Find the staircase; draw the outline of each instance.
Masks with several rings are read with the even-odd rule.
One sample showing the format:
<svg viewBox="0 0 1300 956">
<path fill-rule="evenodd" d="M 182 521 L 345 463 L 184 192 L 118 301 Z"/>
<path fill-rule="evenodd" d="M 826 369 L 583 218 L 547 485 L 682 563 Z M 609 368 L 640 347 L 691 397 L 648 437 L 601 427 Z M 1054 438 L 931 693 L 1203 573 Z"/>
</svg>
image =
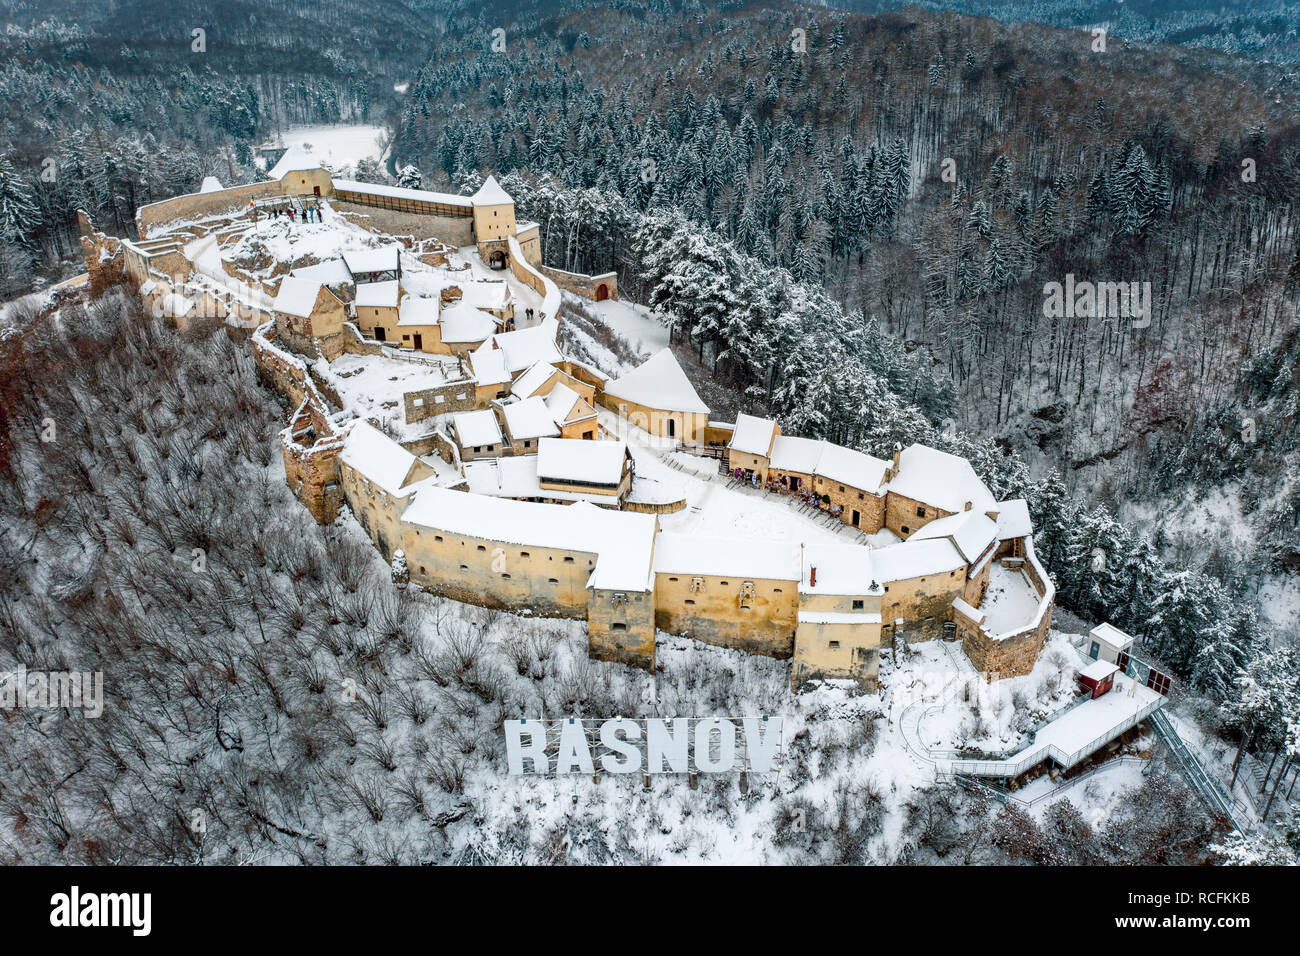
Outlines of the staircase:
<svg viewBox="0 0 1300 956">
<path fill-rule="evenodd" d="M 1191 788 L 1195 791 L 1211 814 L 1225 818 L 1240 832 L 1249 833 L 1253 828 L 1253 822 L 1241 806 L 1229 796 L 1223 788 L 1206 770 L 1180 737 L 1167 716 L 1162 711 L 1158 710 L 1151 714 L 1150 722 L 1157 735 L 1174 753 L 1184 777 Z"/>
</svg>

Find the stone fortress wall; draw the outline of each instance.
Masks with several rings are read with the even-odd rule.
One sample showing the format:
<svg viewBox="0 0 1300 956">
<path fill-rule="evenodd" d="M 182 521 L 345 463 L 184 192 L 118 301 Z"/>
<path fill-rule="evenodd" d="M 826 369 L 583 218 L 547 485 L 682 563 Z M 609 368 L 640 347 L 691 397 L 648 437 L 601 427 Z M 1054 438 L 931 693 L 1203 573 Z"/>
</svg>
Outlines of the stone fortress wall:
<svg viewBox="0 0 1300 956">
<path fill-rule="evenodd" d="M 949 635 L 953 623 L 971 662 L 991 677 L 1029 672 L 1046 637 L 1055 589 L 1034 555 L 1028 533 L 989 545 L 1033 582 L 1041 600 L 1036 618 L 1008 635 L 989 634 L 972 608 L 982 600 L 992 562 L 986 557 L 876 581 L 873 567 L 844 592 L 823 596 L 812 561 L 824 561 L 823 581 L 838 561 L 858 562 L 869 549 L 842 544 L 813 560 L 803 549 L 773 561 L 771 542 L 754 542 L 751 549 L 767 555 L 750 569 L 742 546 L 733 566 L 657 555 L 666 545 L 656 515 L 609 511 L 589 505 L 556 505 L 466 496 L 468 492 L 430 485 L 432 468 L 390 439 L 378 458 L 406 455 L 411 463 L 397 487 L 380 486 L 366 460 L 349 460 L 349 443 L 368 433 L 358 424 L 338 425 L 327 409 L 343 403 L 277 335 L 273 318 L 253 310 L 261 325 L 253 339 L 254 354 L 266 381 L 296 408 L 281 438 L 287 482 L 319 521 L 331 522 L 346 503 L 388 560 L 402 550 L 413 583 L 461 601 L 530 613 L 587 620 L 591 656 L 653 668 L 656 629 L 743 651 L 797 660 L 793 678 L 845 677 L 873 687 L 880 649 L 905 632 L 909 641 Z M 514 233 L 513 207 L 494 201 L 487 224 L 477 223 L 478 211 L 441 208 L 467 203 L 464 197 L 435 197 L 437 216 L 400 208 L 393 196 L 348 189 L 341 205 L 359 207 L 377 227 L 390 215 L 403 232 L 460 246 L 481 230 L 480 255 L 502 257 L 514 276 L 544 297 L 543 318 L 560 319 L 558 288 L 615 298 L 618 290 L 612 276 L 579 276 L 532 262 Z M 113 250 L 107 242 L 90 242 L 99 267 L 113 261 L 142 287 L 186 266 L 175 245 L 147 239 L 163 223 L 236 214 L 250 203 L 280 195 L 340 198 L 324 170 L 293 170 L 281 180 L 180 197 L 139 210 L 140 241 Z M 885 526 L 906 538 L 927 523 L 956 513 L 861 481 L 861 487 L 815 470 L 797 473 L 766 456 L 733 449 L 735 461 L 769 479 L 798 477 L 837 509 L 842 521 L 871 531 Z M 709 422 L 704 413 L 685 439 L 730 442 L 738 426 Z M 604 404 L 604 379 L 566 360 L 556 364 L 595 388 L 596 404 Z M 349 323 L 339 337 L 342 351 L 373 351 Z M 433 450 L 457 464 L 455 449 L 423 441 L 420 454 Z M 420 395 L 406 395 L 407 421 L 421 418 Z M 479 515 L 494 531 L 461 526 L 466 512 Z M 483 407 L 485 397 L 473 388 L 463 406 Z M 573 524 L 600 531 L 574 543 Z"/>
</svg>

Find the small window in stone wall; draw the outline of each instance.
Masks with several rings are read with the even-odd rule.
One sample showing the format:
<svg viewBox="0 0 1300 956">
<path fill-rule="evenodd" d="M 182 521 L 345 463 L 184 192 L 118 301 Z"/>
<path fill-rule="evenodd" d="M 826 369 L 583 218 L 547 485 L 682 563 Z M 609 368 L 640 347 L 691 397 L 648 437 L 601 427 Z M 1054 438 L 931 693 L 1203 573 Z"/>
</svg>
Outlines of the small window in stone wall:
<svg viewBox="0 0 1300 956">
<path fill-rule="evenodd" d="M 620 622 L 615 622 L 611 624 L 611 630 L 623 632 L 627 631 L 627 624 Z"/>
<path fill-rule="evenodd" d="M 840 641 L 829 641 L 829 648 L 832 650 L 838 650 L 840 647 Z"/>
<path fill-rule="evenodd" d="M 864 607 L 864 600 L 852 600 L 852 610 L 862 610 Z"/>
</svg>

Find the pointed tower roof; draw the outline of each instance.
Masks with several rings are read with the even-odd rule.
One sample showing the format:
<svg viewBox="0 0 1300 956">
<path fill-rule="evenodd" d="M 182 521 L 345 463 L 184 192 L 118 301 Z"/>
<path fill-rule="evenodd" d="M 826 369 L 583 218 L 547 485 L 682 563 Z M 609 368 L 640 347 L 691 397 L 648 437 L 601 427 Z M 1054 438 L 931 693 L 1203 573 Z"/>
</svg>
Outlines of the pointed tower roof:
<svg viewBox="0 0 1300 956">
<path fill-rule="evenodd" d="M 513 200 L 498 183 L 494 176 L 490 175 L 480 188 L 471 198 L 474 205 L 481 205 L 485 206 L 513 204 Z"/>
<path fill-rule="evenodd" d="M 671 351 L 665 348 L 654 355 L 639 367 L 608 383 L 605 389 L 606 394 L 651 408 L 708 414 L 709 409 L 702 401 Z"/>
</svg>

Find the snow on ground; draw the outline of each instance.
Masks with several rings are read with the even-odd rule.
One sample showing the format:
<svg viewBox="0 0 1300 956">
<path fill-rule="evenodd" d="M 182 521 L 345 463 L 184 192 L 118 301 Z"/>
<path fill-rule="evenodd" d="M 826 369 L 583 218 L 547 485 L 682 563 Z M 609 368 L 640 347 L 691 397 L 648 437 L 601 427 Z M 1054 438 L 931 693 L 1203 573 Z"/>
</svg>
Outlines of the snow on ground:
<svg viewBox="0 0 1300 956">
<path fill-rule="evenodd" d="M 1025 626 L 1034 620 L 1039 606 L 1039 595 L 1022 570 L 1005 568 L 995 561 L 990 570 L 989 585 L 979 608 L 986 616 L 986 626 L 990 634 L 997 635 L 1008 633 Z"/>
<path fill-rule="evenodd" d="M 452 277 L 496 282 L 505 281 L 516 301 L 514 314 L 515 328 L 521 329 L 541 323 L 540 312 L 543 300 L 541 295 L 517 279 L 509 269 L 495 270 L 489 267 L 479 255 L 476 246 L 467 246 L 448 256 L 448 266 L 454 270 L 449 273 Z M 534 309 L 534 318 L 532 322 L 527 319 L 526 309 Z M 460 267 L 469 267 L 463 272 Z"/>
<path fill-rule="evenodd" d="M 1031 730 L 1070 704 L 1079 694 L 1077 677 L 1080 661 L 1067 636 L 1053 630 L 1031 674 L 989 683 L 972 666 L 958 645 L 935 640 L 910 645 L 895 664 L 892 654 L 882 660 L 882 675 L 887 668 L 888 702 L 891 716 L 913 743 L 931 756 L 949 756 L 969 748 L 986 753 L 1009 752 L 1021 748 Z"/>
<path fill-rule="evenodd" d="M 1123 801 L 1144 784 L 1150 763 L 1134 756 L 1109 760 L 1076 781 L 1056 782 L 1048 775 L 1040 776 L 1015 794 L 1018 799 L 1025 802 L 1039 801 L 1030 808 L 1030 813 L 1041 820 L 1050 806 L 1062 799 L 1069 800 L 1081 813 L 1088 824 L 1095 830 L 1117 815 Z M 1054 799 L 1045 796 L 1056 791 L 1061 792 Z"/>
<path fill-rule="evenodd" d="M 601 408 L 598 412 L 601 425 L 607 431 L 628 439 L 635 462 L 637 475 L 654 481 L 662 493 L 686 500 L 686 508 L 678 513 L 660 516 L 660 525 L 664 531 L 702 533 L 721 538 L 747 538 L 768 541 L 788 541 L 792 544 L 820 542 L 846 542 L 857 536 L 857 532 L 836 521 L 832 524 L 814 521 L 790 506 L 794 500 L 751 489 L 729 488 L 725 478 L 717 473 L 717 462 L 712 459 L 697 459 L 690 469 L 678 471 L 666 464 L 659 449 L 652 446 L 651 436 L 627 422 L 621 422 L 613 412 Z M 680 452 L 672 452 L 668 460 L 683 462 L 696 457 Z"/>
<path fill-rule="evenodd" d="M 1300 577 L 1278 575 L 1267 578 L 1262 586 L 1258 596 L 1258 602 L 1264 617 L 1284 635 L 1289 633 L 1293 639 L 1300 639 Z"/>
<path fill-rule="evenodd" d="M 458 364 L 453 358 L 437 364 L 394 359 L 379 355 L 366 355 L 347 353 L 330 363 L 318 360 L 315 367 L 335 388 L 348 409 L 363 418 L 375 418 L 400 440 L 407 440 L 427 434 L 431 426 L 430 420 L 409 425 L 405 421 L 403 393 L 437 387 L 459 378 Z"/>
<path fill-rule="evenodd" d="M 288 148 L 300 145 L 332 170 L 354 169 L 358 162 L 367 158 L 379 161 L 386 157 L 388 132 L 384 127 L 364 124 L 346 124 L 342 125 L 304 125 L 291 127 L 278 136 L 275 142 Z"/>
<path fill-rule="evenodd" d="M 646 353 L 654 353 L 669 346 L 669 328 L 647 307 L 629 302 L 610 300 L 598 302 L 585 302 L 586 307 L 598 314 L 612 330 Z"/>
</svg>

